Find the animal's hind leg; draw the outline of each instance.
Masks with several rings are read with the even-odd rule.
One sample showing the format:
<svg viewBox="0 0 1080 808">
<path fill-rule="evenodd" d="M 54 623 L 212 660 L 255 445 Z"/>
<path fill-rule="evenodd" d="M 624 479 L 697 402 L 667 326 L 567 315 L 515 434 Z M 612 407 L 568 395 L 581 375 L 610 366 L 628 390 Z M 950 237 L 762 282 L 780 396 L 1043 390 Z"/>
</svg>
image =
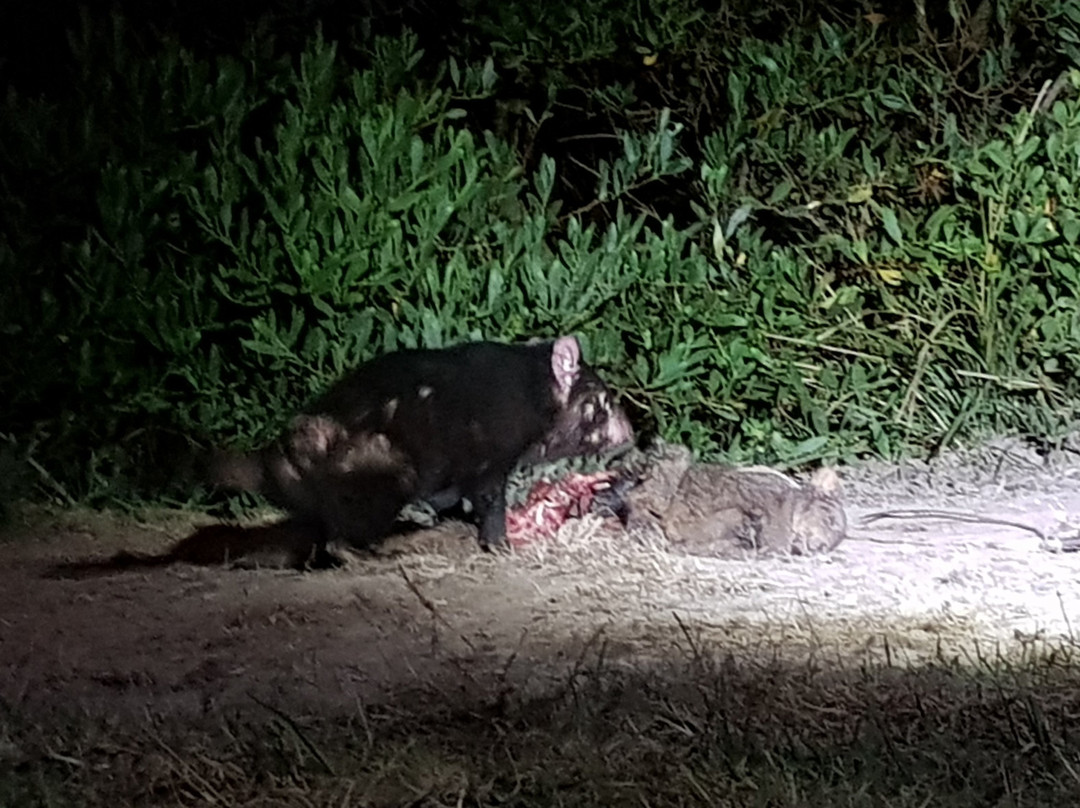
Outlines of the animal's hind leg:
<svg viewBox="0 0 1080 808">
<path fill-rule="evenodd" d="M 326 542 L 331 549 L 345 545 L 358 549 L 368 549 L 386 537 L 408 498 L 394 479 L 382 474 L 353 473 L 327 482 L 322 499 L 322 518 Z"/>
<path fill-rule="evenodd" d="M 298 541 L 294 547 L 293 563 L 290 565 L 295 569 L 320 570 L 337 568 L 344 565 L 344 559 L 330 548 L 330 536 L 325 521 L 317 514 L 308 514 L 303 516 L 288 519 L 282 524 L 296 535 L 304 537 L 305 541 Z"/>
</svg>

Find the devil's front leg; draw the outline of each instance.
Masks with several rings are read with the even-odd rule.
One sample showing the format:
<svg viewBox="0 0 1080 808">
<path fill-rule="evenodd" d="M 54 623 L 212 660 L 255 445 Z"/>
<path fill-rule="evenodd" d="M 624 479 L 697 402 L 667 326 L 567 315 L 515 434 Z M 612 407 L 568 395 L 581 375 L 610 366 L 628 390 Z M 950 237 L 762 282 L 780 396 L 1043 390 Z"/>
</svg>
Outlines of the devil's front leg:
<svg viewBox="0 0 1080 808">
<path fill-rule="evenodd" d="M 470 487 L 466 494 L 473 506 L 474 517 L 479 529 L 479 542 L 483 550 L 488 551 L 505 549 L 507 545 L 506 528 L 506 488 L 508 473 L 487 475 Z"/>
</svg>

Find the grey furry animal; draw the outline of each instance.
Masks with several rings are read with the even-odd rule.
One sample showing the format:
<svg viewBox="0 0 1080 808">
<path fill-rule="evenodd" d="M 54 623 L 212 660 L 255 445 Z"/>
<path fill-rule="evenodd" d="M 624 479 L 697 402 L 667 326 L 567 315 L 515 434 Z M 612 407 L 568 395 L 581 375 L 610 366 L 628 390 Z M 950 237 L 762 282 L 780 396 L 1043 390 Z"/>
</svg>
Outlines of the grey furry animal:
<svg viewBox="0 0 1080 808">
<path fill-rule="evenodd" d="M 743 557 L 749 551 L 802 555 L 824 553 L 833 549 L 845 538 L 847 526 L 838 474 L 830 468 L 817 469 L 804 485 L 773 469 L 693 463 L 690 451 L 683 446 L 663 445 L 654 449 L 636 486 L 625 494 L 627 527 L 641 539 L 655 541 L 660 537 L 672 552 L 710 557 Z"/>
</svg>

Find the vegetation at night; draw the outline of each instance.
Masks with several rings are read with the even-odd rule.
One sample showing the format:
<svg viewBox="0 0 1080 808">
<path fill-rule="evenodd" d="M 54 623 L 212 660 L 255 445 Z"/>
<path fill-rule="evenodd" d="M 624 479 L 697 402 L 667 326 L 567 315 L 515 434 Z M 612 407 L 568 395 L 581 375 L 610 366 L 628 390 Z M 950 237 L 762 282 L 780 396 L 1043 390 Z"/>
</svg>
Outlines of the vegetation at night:
<svg viewBox="0 0 1080 808">
<path fill-rule="evenodd" d="M 224 804 L 403 806 L 600 806 L 646 804 L 658 806 L 897 806 L 905 808 L 930 804 L 1043 806 L 1069 801 L 1080 787 L 1073 765 L 1075 730 L 1069 714 L 1077 708 L 1076 678 L 1061 669 L 1062 660 L 1030 660 L 1022 669 L 982 660 L 989 668 L 973 672 L 953 659 L 913 672 L 877 667 L 852 674 L 691 654 L 685 658 L 662 670 L 619 671 L 590 658 L 547 699 L 497 696 L 466 710 L 449 703 L 425 713 L 359 705 L 356 717 L 333 720 L 312 713 L 294 717 L 269 709 L 258 719 L 231 712 L 219 718 L 183 723 L 147 718 L 137 730 L 84 720 L 61 737 L 23 726 L 26 752 L 43 753 L 43 766 L 5 776 L 0 762 L 0 797 L 6 805 L 191 805 Z"/>
<path fill-rule="evenodd" d="M 13 0 L 0 27 L 0 615 L 0 805 L 598 806 L 1073 805 L 1080 790 L 1078 612 L 1080 545 L 1075 429 L 1080 421 L 1080 0 L 802 0 L 404 0 Z M 481 339 L 513 341 L 573 334 L 640 428 L 715 458 L 787 469 L 867 458 L 844 468 L 848 539 L 830 555 L 715 558 L 635 533 L 613 518 L 569 519 L 562 533 L 497 555 L 435 528 L 395 537 L 340 569 L 303 572 L 193 561 L 161 548 L 248 530 L 214 518 L 255 501 L 208 490 L 205 463 L 212 448 L 260 446 L 304 403 L 350 368 L 387 350 Z M 948 528 L 856 526 L 856 517 L 896 502 L 965 508 Z M 700 487 L 705 516 L 745 515 Z M 775 509 L 796 521 L 785 480 Z"/>
<path fill-rule="evenodd" d="M 286 3 L 200 27 L 176 7 L 91 9 L 72 15 L 65 47 L 6 64 L 9 87 L 0 121 L 0 341 L 0 456 L 8 497 L 28 493 L 94 503 L 193 496 L 195 459 L 210 444 L 263 439 L 301 402 L 349 367 L 384 350 L 481 338 L 508 340 L 573 332 L 627 400 L 635 420 L 710 455 L 788 465 L 853 456 L 921 453 L 988 432 L 1018 432 L 1052 440 L 1074 424 L 1080 399 L 1078 275 L 1080 136 L 1080 2 L 1012 0 L 928 10 L 919 2 L 890 16 L 863 13 L 856 3 L 784 3 L 592 2 L 574 5 L 466 0 L 456 4 L 342 12 L 337 4 L 316 4 L 301 18 Z"/>
</svg>

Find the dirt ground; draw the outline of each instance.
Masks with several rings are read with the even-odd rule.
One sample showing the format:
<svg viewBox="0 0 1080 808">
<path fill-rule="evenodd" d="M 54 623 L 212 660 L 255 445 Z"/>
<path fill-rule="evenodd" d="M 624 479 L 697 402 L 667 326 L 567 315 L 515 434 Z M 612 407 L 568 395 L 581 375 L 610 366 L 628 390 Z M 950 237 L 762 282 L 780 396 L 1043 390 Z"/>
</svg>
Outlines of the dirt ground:
<svg viewBox="0 0 1080 808">
<path fill-rule="evenodd" d="M 617 666 L 675 659 L 704 644 L 745 656 L 816 658 L 824 665 L 857 666 L 870 660 L 909 665 L 945 656 L 1007 657 L 1072 641 L 1080 619 L 1080 553 L 1048 551 L 1035 533 L 1013 527 L 922 518 L 860 524 L 860 516 L 885 508 L 947 508 L 1017 521 L 1059 537 L 1080 525 L 1080 455 L 1064 450 L 1042 455 L 1016 441 L 1002 441 L 931 463 L 871 464 L 842 468 L 851 527 L 848 540 L 829 556 L 735 561 L 680 557 L 636 546 L 592 517 L 568 523 L 557 537 L 505 556 L 481 554 L 469 533 L 451 525 L 392 545 L 381 558 L 355 560 L 342 570 L 304 573 L 179 565 L 71 578 L 49 577 L 55 562 L 100 559 L 118 550 L 161 551 L 209 520 L 201 515 L 175 511 L 128 516 L 31 509 L 19 516 L 0 542 L 0 704 L 43 717 L 56 710 L 62 713 L 198 716 L 223 708 L 273 704 L 276 709 L 348 714 L 359 704 L 407 704 L 461 699 L 503 688 L 541 691 L 591 655 Z"/>
</svg>

